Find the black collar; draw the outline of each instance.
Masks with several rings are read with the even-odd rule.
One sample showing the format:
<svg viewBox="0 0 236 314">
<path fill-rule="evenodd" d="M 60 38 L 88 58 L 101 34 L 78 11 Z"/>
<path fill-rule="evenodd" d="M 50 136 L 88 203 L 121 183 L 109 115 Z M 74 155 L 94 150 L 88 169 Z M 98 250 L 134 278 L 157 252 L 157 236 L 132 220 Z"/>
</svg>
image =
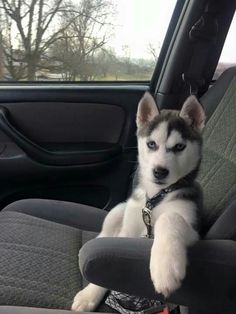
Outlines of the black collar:
<svg viewBox="0 0 236 314">
<path fill-rule="evenodd" d="M 189 186 L 189 181 L 184 178 L 185 179 L 180 179 L 180 180 L 164 189 L 161 190 L 155 195 L 151 198 L 146 197 L 147 199 L 146 203 L 146 207 L 151 210 L 155 207 L 164 199 L 167 194 L 179 189 Z"/>
<path fill-rule="evenodd" d="M 188 178 L 183 178 L 166 188 L 161 190 L 155 195 L 151 198 L 147 198 L 145 207 L 142 210 L 142 217 L 147 229 L 147 235 L 148 239 L 153 237 L 152 231 L 151 218 L 152 210 L 159 204 L 160 204 L 167 194 L 179 189 L 189 186 L 190 182 L 186 179 Z"/>
</svg>

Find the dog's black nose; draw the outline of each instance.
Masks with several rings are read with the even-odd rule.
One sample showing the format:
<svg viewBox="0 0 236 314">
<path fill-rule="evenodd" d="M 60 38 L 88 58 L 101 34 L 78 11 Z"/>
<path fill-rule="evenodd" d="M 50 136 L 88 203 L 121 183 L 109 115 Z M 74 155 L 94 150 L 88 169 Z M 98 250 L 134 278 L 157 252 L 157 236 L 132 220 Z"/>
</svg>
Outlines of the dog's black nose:
<svg viewBox="0 0 236 314">
<path fill-rule="evenodd" d="M 154 177 L 159 180 L 161 180 L 167 177 L 169 173 L 169 170 L 165 168 L 160 167 L 156 167 L 155 169 L 154 167 L 153 173 Z"/>
</svg>

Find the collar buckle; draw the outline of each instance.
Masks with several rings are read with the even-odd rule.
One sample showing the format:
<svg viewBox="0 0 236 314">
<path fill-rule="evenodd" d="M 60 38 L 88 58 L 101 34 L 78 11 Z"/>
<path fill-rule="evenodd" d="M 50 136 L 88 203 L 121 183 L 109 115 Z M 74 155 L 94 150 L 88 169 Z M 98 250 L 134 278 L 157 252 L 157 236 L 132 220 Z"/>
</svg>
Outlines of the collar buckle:
<svg viewBox="0 0 236 314">
<path fill-rule="evenodd" d="M 147 236 L 148 238 L 152 238 L 152 226 L 151 222 L 152 218 L 152 212 L 153 208 L 157 206 L 165 197 L 167 194 L 172 192 L 176 190 L 185 186 L 186 186 L 186 182 L 183 180 L 166 187 L 168 188 L 163 189 L 157 193 L 154 197 L 150 198 L 147 198 L 147 200 L 145 206 L 142 210 L 142 215 L 143 221 L 147 229 Z"/>
<path fill-rule="evenodd" d="M 151 209 L 147 208 L 149 207 L 144 207 L 142 210 L 142 212 L 143 220 L 146 226 L 151 226 L 151 217 L 152 213 Z"/>
</svg>

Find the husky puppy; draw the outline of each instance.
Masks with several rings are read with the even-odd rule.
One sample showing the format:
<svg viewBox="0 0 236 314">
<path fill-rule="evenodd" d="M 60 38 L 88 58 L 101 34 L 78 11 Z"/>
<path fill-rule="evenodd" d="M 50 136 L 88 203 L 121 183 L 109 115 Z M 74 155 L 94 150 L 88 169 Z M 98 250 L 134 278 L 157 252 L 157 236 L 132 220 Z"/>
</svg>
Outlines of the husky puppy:
<svg viewBox="0 0 236 314">
<path fill-rule="evenodd" d="M 137 126 L 138 150 L 139 167 L 138 172 L 139 181 L 130 198 L 125 202 L 118 205 L 111 210 L 105 219 L 102 230 L 98 237 L 139 237 L 152 234 L 154 238 L 150 260 L 150 274 L 156 291 L 167 297 L 173 292 L 180 287 L 186 273 L 187 259 L 186 249 L 197 241 L 199 237 L 197 230 L 198 217 L 201 201 L 201 190 L 194 181 L 200 164 L 202 140 L 200 133 L 204 125 L 205 115 L 202 107 L 195 96 L 190 96 L 185 102 L 180 112 L 164 110 L 160 112 L 152 96 L 147 91 L 139 103 L 136 120 Z M 106 289 L 90 283 L 86 288 L 76 294 L 71 310 L 80 311 L 93 311 L 105 295 Z"/>
</svg>

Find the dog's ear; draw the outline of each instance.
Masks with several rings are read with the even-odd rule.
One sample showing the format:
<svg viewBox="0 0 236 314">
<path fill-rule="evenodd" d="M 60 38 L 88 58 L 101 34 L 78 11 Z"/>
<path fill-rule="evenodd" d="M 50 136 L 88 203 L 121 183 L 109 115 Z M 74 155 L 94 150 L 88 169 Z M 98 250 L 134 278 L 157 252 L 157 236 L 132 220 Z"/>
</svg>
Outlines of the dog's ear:
<svg viewBox="0 0 236 314">
<path fill-rule="evenodd" d="M 191 95 L 186 99 L 180 112 L 180 117 L 182 117 L 190 126 L 199 131 L 200 131 L 204 128 L 206 116 L 202 106 L 199 102 L 195 96 Z"/>
<path fill-rule="evenodd" d="M 159 110 L 156 104 L 154 99 L 149 92 L 145 92 L 144 96 L 143 96 L 138 105 L 138 107 L 136 119 L 136 123 L 138 128 L 145 126 L 146 124 L 152 120 L 155 116 L 159 114 Z"/>
</svg>

